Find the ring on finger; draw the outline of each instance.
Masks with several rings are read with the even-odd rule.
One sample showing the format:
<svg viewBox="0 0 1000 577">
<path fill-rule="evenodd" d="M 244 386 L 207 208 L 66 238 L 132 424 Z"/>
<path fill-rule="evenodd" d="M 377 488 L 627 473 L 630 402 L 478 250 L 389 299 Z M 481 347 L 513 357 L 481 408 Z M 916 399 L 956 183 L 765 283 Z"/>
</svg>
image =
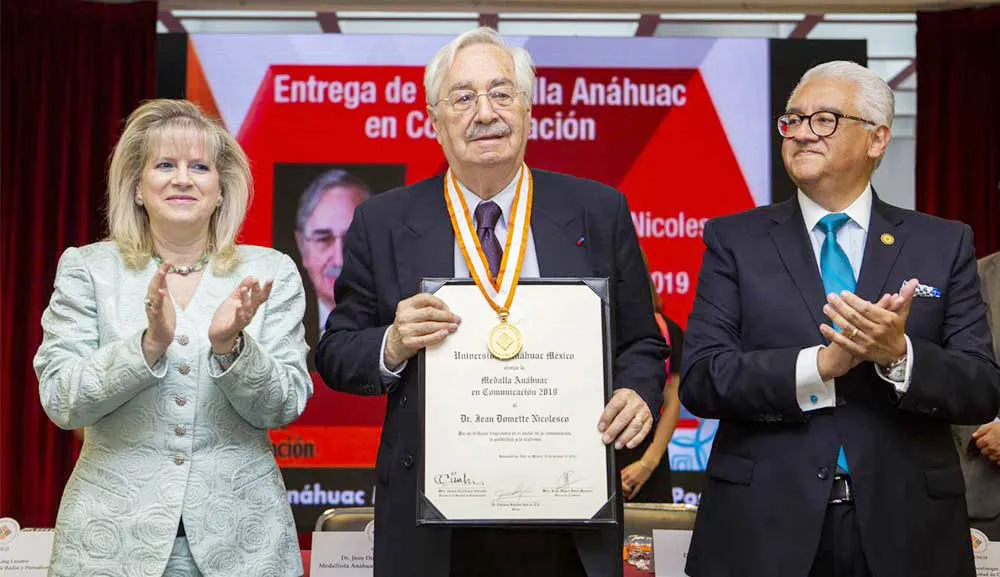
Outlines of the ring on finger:
<svg viewBox="0 0 1000 577">
<path fill-rule="evenodd" d="M 152 300 L 147 296 L 144 300 L 144 304 L 146 309 L 150 310 L 153 308 L 154 304 Z"/>
<path fill-rule="evenodd" d="M 858 334 L 859 330 L 856 326 L 848 338 L 848 339 L 853 341 L 854 339 Z"/>
</svg>

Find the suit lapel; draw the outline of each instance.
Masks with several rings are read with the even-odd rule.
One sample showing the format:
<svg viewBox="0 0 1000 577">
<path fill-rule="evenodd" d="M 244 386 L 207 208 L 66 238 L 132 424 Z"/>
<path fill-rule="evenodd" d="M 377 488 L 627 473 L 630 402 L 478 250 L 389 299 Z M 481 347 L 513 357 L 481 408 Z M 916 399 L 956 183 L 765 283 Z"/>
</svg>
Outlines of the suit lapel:
<svg viewBox="0 0 1000 577">
<path fill-rule="evenodd" d="M 439 177 L 422 184 L 412 197 L 403 226 L 393 230 L 392 237 L 397 261 L 396 265 L 402 299 L 418 292 L 420 278 L 450 278 L 454 276 L 454 253 L 455 239 L 444 199 L 443 178 Z M 560 278 L 599 275 L 590 265 L 589 248 L 585 235 L 586 214 L 583 208 L 574 202 L 570 191 L 553 189 L 544 174 L 533 170 L 534 183 L 531 228 L 540 275 L 549 278 Z"/>
<path fill-rule="evenodd" d="M 540 277 L 551 278 L 568 278 L 594 275 L 599 276 L 598 271 L 594 271 L 590 265 L 589 252 L 589 245 L 585 236 L 586 222 L 586 214 L 583 208 L 574 201 L 571 191 L 553 189 L 550 185 L 550 179 L 538 171 L 533 171 L 534 184 L 531 229 L 537 257 Z"/>
<path fill-rule="evenodd" d="M 982 261 L 979 268 L 982 296 L 988 312 L 988 321 L 993 334 L 999 334 L 1000 328 L 1000 253 L 996 253 Z M 1000 361 L 1000 338 L 996 338 L 994 342 L 995 357 Z"/>
<path fill-rule="evenodd" d="M 401 295 L 401 300 L 419 292 L 419 283 L 422 278 L 450 278 L 454 276 L 454 251 L 455 239 L 444 198 L 443 177 L 438 177 L 421 185 L 411 199 L 403 225 L 393 230 L 392 235 Z"/>
<path fill-rule="evenodd" d="M 814 319 L 817 332 L 820 323 L 830 323 L 822 309 L 826 301 L 822 280 L 810 240 L 807 234 L 798 201 L 794 198 L 775 207 L 772 219 L 777 223 L 771 230 L 771 237 L 785 266 L 797 288 L 800 295 Z"/>
<path fill-rule="evenodd" d="M 855 293 L 862 298 L 871 302 L 877 302 L 884 292 L 897 293 L 900 287 L 885 287 L 886 281 L 906 239 L 903 228 L 899 226 L 902 221 L 902 213 L 879 199 L 873 193 L 873 204 L 862 265 Z"/>
</svg>

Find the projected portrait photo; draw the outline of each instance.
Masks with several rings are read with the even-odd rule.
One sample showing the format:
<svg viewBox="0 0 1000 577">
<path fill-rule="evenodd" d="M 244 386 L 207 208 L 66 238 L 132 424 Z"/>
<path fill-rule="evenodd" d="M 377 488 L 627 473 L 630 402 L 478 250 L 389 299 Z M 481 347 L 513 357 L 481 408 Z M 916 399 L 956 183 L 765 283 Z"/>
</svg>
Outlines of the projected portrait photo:
<svg viewBox="0 0 1000 577">
<path fill-rule="evenodd" d="M 344 236 L 350 226 L 356 208 L 371 196 L 404 184 L 406 168 L 402 165 L 357 165 L 277 164 L 274 171 L 274 247 L 292 256 L 300 268 L 307 295 L 307 308 L 305 318 L 307 340 L 312 347 L 316 344 L 330 313 L 336 305 L 335 284 L 343 267 L 344 251 Z"/>
</svg>

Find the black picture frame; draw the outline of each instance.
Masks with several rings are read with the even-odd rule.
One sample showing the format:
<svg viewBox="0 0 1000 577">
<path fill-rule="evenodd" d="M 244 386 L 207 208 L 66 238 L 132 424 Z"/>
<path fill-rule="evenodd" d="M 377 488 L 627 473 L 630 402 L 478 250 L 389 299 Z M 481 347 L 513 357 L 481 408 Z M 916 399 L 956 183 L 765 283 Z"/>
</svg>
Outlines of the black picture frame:
<svg viewBox="0 0 1000 577">
<path fill-rule="evenodd" d="M 425 384 L 426 366 L 425 354 L 422 349 L 417 357 L 418 383 L 418 415 L 420 435 L 420 449 L 417 467 L 417 499 L 416 526 L 439 527 L 521 527 L 574 528 L 618 525 L 621 521 L 621 495 L 613 444 L 605 446 L 607 500 L 594 516 L 586 518 L 574 519 L 492 519 L 483 520 L 448 519 L 430 502 L 425 493 L 425 457 L 426 390 Z M 602 333 L 604 404 L 609 401 L 613 392 L 613 371 L 614 363 L 611 318 L 611 300 L 609 280 L 605 278 L 547 278 L 543 279 L 519 279 L 518 286 L 550 286 L 583 285 L 588 287 L 600 298 Z M 478 290 L 471 279 L 426 278 L 421 280 L 420 291 L 433 294 L 446 285 L 469 286 L 473 290 Z"/>
</svg>

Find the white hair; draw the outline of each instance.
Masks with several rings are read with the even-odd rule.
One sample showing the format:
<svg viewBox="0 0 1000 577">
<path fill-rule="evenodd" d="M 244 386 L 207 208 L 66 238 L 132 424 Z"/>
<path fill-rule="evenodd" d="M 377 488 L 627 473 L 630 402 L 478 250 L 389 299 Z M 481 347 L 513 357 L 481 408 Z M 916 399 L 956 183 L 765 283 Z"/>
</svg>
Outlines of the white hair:
<svg viewBox="0 0 1000 577">
<path fill-rule="evenodd" d="M 453 64 L 456 54 L 463 48 L 474 45 L 485 44 L 499 47 L 512 58 L 514 70 L 514 79 L 515 85 L 530 106 L 535 75 L 534 65 L 530 54 L 523 48 L 508 45 L 501 35 L 491 27 L 480 27 L 464 33 L 451 41 L 437 52 L 425 69 L 424 80 L 425 95 L 428 106 L 434 107 L 441 97 L 441 91 L 445 76 Z"/>
<path fill-rule="evenodd" d="M 811 80 L 824 78 L 852 81 L 857 87 L 854 104 L 860 116 L 874 123 L 877 126 L 866 125 L 866 129 L 871 130 L 879 126 L 885 126 L 891 129 L 894 117 L 894 95 L 892 90 L 884 80 L 869 69 L 852 61 L 830 61 L 816 66 L 808 70 L 802 77 L 789 98 L 789 103 L 798 90 Z"/>
</svg>

